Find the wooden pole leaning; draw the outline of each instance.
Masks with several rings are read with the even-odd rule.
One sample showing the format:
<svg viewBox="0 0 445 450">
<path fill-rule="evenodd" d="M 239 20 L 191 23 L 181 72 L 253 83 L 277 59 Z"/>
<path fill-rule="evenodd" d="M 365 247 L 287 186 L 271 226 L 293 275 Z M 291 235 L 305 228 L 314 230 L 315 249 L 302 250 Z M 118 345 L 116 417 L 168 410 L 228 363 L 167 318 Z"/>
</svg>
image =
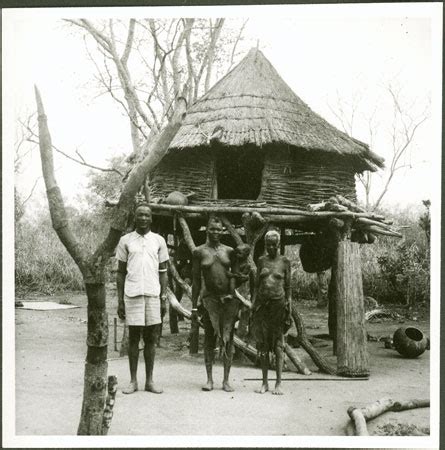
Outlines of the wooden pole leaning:
<svg viewBox="0 0 445 450">
<path fill-rule="evenodd" d="M 192 318 L 191 325 L 190 333 L 189 352 L 191 354 L 197 354 L 199 350 L 199 320 Z M 179 215 L 178 217 L 178 221 L 182 229 L 185 242 L 192 253 L 195 251 L 196 247 L 191 233 L 185 218 Z"/>
<path fill-rule="evenodd" d="M 334 260 L 333 269 L 335 273 L 336 290 L 335 291 L 337 340 L 336 344 L 337 358 L 337 374 L 341 376 L 354 377 L 369 376 L 369 361 L 365 328 L 364 303 L 360 257 L 359 244 L 350 240 L 351 220 L 344 219 L 344 225 L 341 231 Z"/>
</svg>

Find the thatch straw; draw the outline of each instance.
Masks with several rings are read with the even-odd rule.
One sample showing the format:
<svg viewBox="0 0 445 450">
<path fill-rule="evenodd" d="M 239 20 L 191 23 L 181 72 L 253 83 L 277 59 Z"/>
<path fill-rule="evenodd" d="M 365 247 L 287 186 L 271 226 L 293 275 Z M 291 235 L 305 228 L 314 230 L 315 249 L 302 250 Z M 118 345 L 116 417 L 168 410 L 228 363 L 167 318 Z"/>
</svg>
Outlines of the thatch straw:
<svg viewBox="0 0 445 450">
<path fill-rule="evenodd" d="M 253 48 L 240 63 L 189 109 L 187 117 L 169 148 L 181 149 L 210 144 L 213 140 L 225 145 L 242 146 L 249 143 L 258 146 L 269 144 L 284 144 L 308 150 L 317 150 L 339 155 L 356 157 L 361 163 L 360 170 L 373 170 L 383 166 L 383 160 L 371 151 L 367 145 L 338 130 L 313 111 L 290 89 L 271 64 L 258 49 Z"/>
</svg>

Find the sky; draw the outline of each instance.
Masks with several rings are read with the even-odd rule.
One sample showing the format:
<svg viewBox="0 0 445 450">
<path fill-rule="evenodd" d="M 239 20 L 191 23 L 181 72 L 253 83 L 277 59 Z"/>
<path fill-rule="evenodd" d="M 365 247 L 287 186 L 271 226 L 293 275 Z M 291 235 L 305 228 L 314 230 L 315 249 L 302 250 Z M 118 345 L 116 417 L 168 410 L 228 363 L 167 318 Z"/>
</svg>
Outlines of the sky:
<svg viewBox="0 0 445 450">
<path fill-rule="evenodd" d="M 395 80 L 402 89 L 402 99 L 413 103 L 412 110 L 417 112 L 431 97 L 430 118 L 419 128 L 410 153 L 411 168 L 399 172 L 385 198 L 385 204 L 403 207 L 433 197 L 438 185 L 437 169 L 441 151 L 440 130 L 440 81 L 435 70 L 439 68 L 441 49 L 437 38 L 442 25 L 435 19 L 438 5 L 422 4 L 344 5 L 297 5 L 286 7 L 247 7 L 178 9 L 156 9 L 156 15 L 204 17 L 208 15 L 249 19 L 244 34 L 245 39 L 240 49 L 246 52 L 252 46 L 258 46 L 297 95 L 315 111 L 335 126 L 341 127 L 333 112 L 338 106 L 337 97 L 347 101 L 353 97 L 360 98 L 360 109 L 368 113 L 378 106 L 379 123 L 372 150 L 388 160 L 391 151 L 388 132 L 392 119 L 383 90 L 385 84 Z M 85 10 L 54 8 L 38 10 L 8 10 L 3 18 L 4 115 L 7 134 L 4 147 L 11 153 L 17 118 L 24 118 L 35 109 L 33 86 L 38 85 L 43 98 L 54 145 L 73 155 L 77 149 L 89 163 L 106 167 L 109 156 L 131 152 L 128 122 L 115 102 L 106 96 L 97 97 L 97 91 L 91 87 L 93 68 L 87 58 L 81 34 L 60 19 L 67 17 L 153 17 L 153 10 L 136 8 L 110 9 L 89 8 Z M 55 153 L 56 176 L 68 204 L 76 204 L 76 196 L 85 189 L 87 169 Z M 36 148 L 27 158 L 14 182 L 23 196 L 27 196 L 41 173 L 38 151 Z M 365 121 L 357 119 L 352 136 L 369 143 L 369 136 Z M 40 177 L 30 205 L 35 208 L 42 206 L 44 192 L 43 181 Z M 378 173 L 374 183 L 377 192 L 385 177 L 385 173 Z M 359 197 L 363 198 L 359 187 Z"/>
</svg>

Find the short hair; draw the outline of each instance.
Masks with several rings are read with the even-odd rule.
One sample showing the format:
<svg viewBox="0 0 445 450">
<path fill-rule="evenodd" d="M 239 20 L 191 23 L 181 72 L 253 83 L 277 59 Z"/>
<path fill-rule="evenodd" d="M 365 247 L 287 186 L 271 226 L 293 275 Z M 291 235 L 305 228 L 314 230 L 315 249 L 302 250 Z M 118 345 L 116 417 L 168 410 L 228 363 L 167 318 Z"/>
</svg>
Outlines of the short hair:
<svg viewBox="0 0 445 450">
<path fill-rule="evenodd" d="M 281 238 L 281 237 L 279 232 L 275 230 L 269 230 L 265 235 L 265 241 L 269 240 L 272 238 L 276 238 L 278 243 L 280 242 Z"/>
<path fill-rule="evenodd" d="M 209 224 L 213 222 L 214 223 L 218 223 L 222 225 L 223 225 L 223 223 L 220 217 L 212 215 L 212 216 L 209 217 L 207 224 L 208 227 L 209 225 Z"/>
<path fill-rule="evenodd" d="M 149 204 L 150 203 L 148 203 L 144 201 L 142 202 L 140 202 L 135 205 L 134 209 L 134 213 L 136 213 L 137 209 L 141 207 L 147 207 L 150 211 L 151 213 L 151 208 Z"/>
</svg>

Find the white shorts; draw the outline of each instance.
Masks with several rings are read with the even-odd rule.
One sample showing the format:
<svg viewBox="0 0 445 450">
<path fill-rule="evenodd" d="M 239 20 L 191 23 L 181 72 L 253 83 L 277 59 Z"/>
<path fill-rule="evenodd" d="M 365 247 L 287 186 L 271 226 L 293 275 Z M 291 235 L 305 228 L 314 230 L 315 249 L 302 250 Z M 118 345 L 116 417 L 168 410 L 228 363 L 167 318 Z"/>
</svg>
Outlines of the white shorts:
<svg viewBox="0 0 445 450">
<path fill-rule="evenodd" d="M 126 323 L 130 326 L 149 326 L 161 323 L 160 300 L 159 296 L 143 296 L 129 297 L 124 295 Z"/>
</svg>

